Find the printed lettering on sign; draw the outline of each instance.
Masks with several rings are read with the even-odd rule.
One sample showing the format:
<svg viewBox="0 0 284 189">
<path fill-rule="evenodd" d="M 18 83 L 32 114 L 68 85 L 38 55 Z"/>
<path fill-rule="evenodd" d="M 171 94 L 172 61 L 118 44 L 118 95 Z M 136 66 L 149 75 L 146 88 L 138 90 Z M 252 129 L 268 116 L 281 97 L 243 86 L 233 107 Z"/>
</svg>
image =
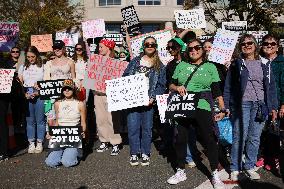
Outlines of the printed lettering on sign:
<svg viewBox="0 0 284 189">
<path fill-rule="evenodd" d="M 63 85 L 63 81 L 65 80 L 48 80 L 44 81 L 38 81 L 38 85 L 40 89 L 39 91 L 40 99 L 45 100 L 47 100 L 57 98 L 60 96 L 62 87 Z"/>
<path fill-rule="evenodd" d="M 234 21 L 230 22 L 222 22 L 222 29 L 225 30 L 234 31 L 243 32 L 247 30 L 247 21 Z"/>
<path fill-rule="evenodd" d="M 176 21 L 176 23 L 178 28 L 187 29 L 197 29 L 206 28 L 206 22 L 204 13 L 204 9 L 200 8 L 199 9 L 185 10 L 176 10 L 174 13 Z"/>
<path fill-rule="evenodd" d="M 40 52 L 46 52 L 54 50 L 52 49 L 53 43 L 52 38 L 52 34 L 47 34 L 45 35 L 31 35 L 31 45 L 36 47 L 39 51 Z"/>
<path fill-rule="evenodd" d="M 141 28 L 141 24 L 139 20 L 138 16 L 133 5 L 131 6 L 126 7 L 122 9 L 121 8 L 121 12 L 123 19 L 124 25 L 126 25 L 129 33 L 134 33 L 132 32 L 139 31 Z"/>
<path fill-rule="evenodd" d="M 10 50 L 11 48 L 15 46 L 17 41 L 18 41 L 19 33 L 19 23 L 17 22 L 0 22 L 0 51 L 5 52 L 11 51 Z"/>
<path fill-rule="evenodd" d="M 82 25 L 83 35 L 84 39 L 92 38 L 101 37 L 106 33 L 105 28 L 105 24 L 104 19 L 97 19 L 95 20 L 91 20 L 83 22 L 82 21 Z"/>
<path fill-rule="evenodd" d="M 117 44 L 122 44 L 123 42 L 123 38 L 122 34 L 114 33 L 113 34 L 111 33 L 107 34 L 106 35 L 105 33 L 104 38 L 112 40 Z"/>
<path fill-rule="evenodd" d="M 11 92 L 11 88 L 14 75 L 15 71 L 15 69 L 0 69 L 0 93 L 9 93 Z"/>
<path fill-rule="evenodd" d="M 262 38 L 269 33 L 267 32 L 269 31 L 247 31 L 248 34 L 252 34 L 256 39 L 259 45 L 262 41 Z"/>
</svg>

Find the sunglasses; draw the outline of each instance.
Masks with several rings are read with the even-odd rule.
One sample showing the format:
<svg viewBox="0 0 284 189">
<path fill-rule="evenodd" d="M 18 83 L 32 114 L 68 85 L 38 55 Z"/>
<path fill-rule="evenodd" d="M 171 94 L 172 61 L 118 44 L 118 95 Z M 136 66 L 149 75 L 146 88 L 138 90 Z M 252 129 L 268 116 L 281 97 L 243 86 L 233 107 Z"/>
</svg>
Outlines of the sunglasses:
<svg viewBox="0 0 284 189">
<path fill-rule="evenodd" d="M 61 89 L 63 90 L 61 91 L 67 91 L 65 90 L 72 91 L 74 90 L 70 87 L 65 87 Z"/>
<path fill-rule="evenodd" d="M 19 53 L 21 51 L 11 51 L 11 53 Z"/>
<path fill-rule="evenodd" d="M 144 48 L 156 48 L 157 46 L 157 44 L 155 43 L 145 43 L 144 46 Z"/>
<path fill-rule="evenodd" d="M 49 60 L 53 60 L 57 57 L 50 57 Z"/>
<path fill-rule="evenodd" d="M 84 49 L 80 48 L 75 48 L 76 51 L 82 51 Z"/>
<path fill-rule="evenodd" d="M 27 56 L 28 60 L 30 58 L 35 58 L 37 56 Z"/>
<path fill-rule="evenodd" d="M 199 49 L 202 49 L 202 46 L 200 45 L 195 45 L 197 46 L 189 47 L 188 48 L 189 52 L 192 52 L 194 48 L 195 51 L 201 50 Z"/>
<path fill-rule="evenodd" d="M 241 43 L 241 47 L 242 45 L 243 47 L 248 45 L 249 46 L 253 45 L 255 43 L 251 41 L 247 42 L 245 42 Z"/>
<path fill-rule="evenodd" d="M 270 46 L 268 45 L 272 46 L 276 46 L 278 44 L 275 42 L 270 42 L 272 43 L 267 42 L 263 42 L 262 45 L 265 46 Z"/>
<path fill-rule="evenodd" d="M 178 49 L 174 46 L 167 46 L 166 49 L 167 50 L 169 51 L 170 49 L 174 50 Z"/>
</svg>

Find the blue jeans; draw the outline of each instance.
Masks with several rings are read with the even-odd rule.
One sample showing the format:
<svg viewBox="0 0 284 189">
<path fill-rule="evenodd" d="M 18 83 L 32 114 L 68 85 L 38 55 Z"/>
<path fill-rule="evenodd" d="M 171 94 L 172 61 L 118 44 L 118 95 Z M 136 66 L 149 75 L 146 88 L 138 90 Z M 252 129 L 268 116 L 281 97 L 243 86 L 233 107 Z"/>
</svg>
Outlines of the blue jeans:
<svg viewBox="0 0 284 189">
<path fill-rule="evenodd" d="M 257 160 L 257 156 L 260 142 L 260 138 L 264 124 L 264 123 L 255 122 L 256 113 L 258 108 L 257 102 L 249 101 L 244 101 L 240 111 L 232 110 L 233 135 L 233 140 L 231 152 L 231 170 L 234 171 L 249 170 L 253 168 Z M 243 153 L 245 156 L 245 161 L 244 166 L 242 160 Z"/>
<path fill-rule="evenodd" d="M 191 126 L 189 128 L 189 136 L 188 134 L 189 140 L 187 146 L 187 152 L 186 161 L 187 163 L 192 162 L 193 162 L 194 157 L 198 156 L 197 155 L 198 150 L 196 144 L 196 137 L 195 128 Z"/>
<path fill-rule="evenodd" d="M 128 130 L 128 134 L 130 149 L 130 155 L 135 155 L 140 153 L 150 155 L 151 151 L 152 128 L 153 124 L 153 108 L 151 107 L 139 107 L 135 108 L 132 108 L 128 114 L 127 119 Z M 140 134 L 141 136 L 141 141 L 140 138 Z"/>
<path fill-rule="evenodd" d="M 28 103 L 29 108 L 26 116 L 27 128 L 27 135 L 29 142 L 34 142 L 35 140 L 35 131 L 37 134 L 37 141 L 42 142 L 44 139 L 45 135 L 46 123 L 44 111 L 44 101 L 39 99 L 31 100 L 29 100 Z"/>
<path fill-rule="evenodd" d="M 62 164 L 62 165 L 66 167 L 70 167 L 74 166 L 78 164 L 78 160 L 77 158 L 79 154 L 78 153 L 78 149 L 76 148 L 67 148 L 63 150 L 52 151 L 48 156 L 45 161 L 46 165 L 53 168 L 58 166 Z"/>
</svg>

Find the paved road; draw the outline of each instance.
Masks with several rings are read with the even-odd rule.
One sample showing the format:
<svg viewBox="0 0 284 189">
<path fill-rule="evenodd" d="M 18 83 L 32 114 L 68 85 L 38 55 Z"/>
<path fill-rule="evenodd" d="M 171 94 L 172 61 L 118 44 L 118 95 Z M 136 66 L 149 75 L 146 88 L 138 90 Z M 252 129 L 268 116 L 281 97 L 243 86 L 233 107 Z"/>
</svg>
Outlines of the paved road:
<svg viewBox="0 0 284 189">
<path fill-rule="evenodd" d="M 41 154 L 29 154 L 25 153 L 17 157 L 12 158 L 5 162 L 0 163 L 0 188 L 34 188 L 38 189 L 43 188 L 63 188 L 74 189 L 78 188 L 82 189 L 86 188 L 105 189 L 135 189 L 145 188 L 180 189 L 189 189 L 193 188 L 204 189 L 210 189 L 211 187 L 207 178 L 201 171 L 196 168 L 191 169 L 187 169 L 188 180 L 176 186 L 169 186 L 166 181 L 173 173 L 170 163 L 167 162 L 167 158 L 162 156 L 153 146 L 153 152 L 150 166 L 142 167 L 143 166 L 131 167 L 128 162 L 129 147 L 125 146 L 118 157 L 110 157 L 110 151 L 102 153 L 92 152 L 85 161 L 81 161 L 80 165 L 72 168 L 66 168 L 62 167 L 54 169 L 45 167 L 44 160 L 47 153 L 46 151 Z M 255 182 L 245 181 L 239 184 L 240 188 L 258 189 L 279 189 L 284 188 L 284 185 L 279 178 L 260 168 L 259 172 L 262 178 L 262 182 Z M 228 183 L 226 188 L 239 188 L 236 184 Z M 225 171 L 222 171 L 222 177 L 227 180 Z M 207 165 L 208 163 L 205 159 L 204 164 Z"/>
</svg>

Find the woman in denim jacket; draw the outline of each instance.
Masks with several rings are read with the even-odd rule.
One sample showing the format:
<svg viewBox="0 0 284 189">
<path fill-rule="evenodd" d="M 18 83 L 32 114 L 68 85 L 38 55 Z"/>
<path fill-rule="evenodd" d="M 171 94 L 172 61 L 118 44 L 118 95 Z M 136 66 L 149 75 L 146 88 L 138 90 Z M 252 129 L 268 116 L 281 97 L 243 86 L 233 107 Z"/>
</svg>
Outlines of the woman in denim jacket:
<svg viewBox="0 0 284 189">
<path fill-rule="evenodd" d="M 252 35 L 245 34 L 240 38 L 239 48 L 241 52 L 240 60 L 239 58 L 231 65 L 226 79 L 224 91 L 224 97 L 225 107 L 231 111 L 231 118 L 233 125 L 233 141 L 231 155 L 231 180 L 238 180 L 240 171 L 244 171 L 246 175 L 251 179 L 260 179 L 259 174 L 254 171 L 254 166 L 256 162 L 258 150 L 259 149 L 260 137 L 265 120 L 256 119 L 258 110 L 260 104 L 264 107 L 263 109 L 272 116 L 272 120 L 275 120 L 277 115 L 276 112 L 278 105 L 276 88 L 274 78 L 269 65 L 265 60 L 259 57 L 258 52 L 258 46 L 256 40 Z M 242 162 L 243 153 L 245 156 L 245 163 Z M 263 117 L 266 118 L 265 114 Z"/>
<path fill-rule="evenodd" d="M 149 165 L 150 161 L 151 145 L 152 132 L 153 118 L 153 103 L 157 95 L 162 95 L 166 88 L 166 75 L 165 66 L 161 62 L 158 55 L 157 46 L 157 42 L 154 37 L 148 36 L 143 42 L 143 47 L 140 49 L 143 50 L 142 55 L 133 59 L 129 64 L 123 75 L 124 76 L 134 75 L 140 73 L 145 73 L 145 74 L 149 80 L 149 90 L 148 92 L 150 101 L 148 106 L 137 107 L 129 109 L 127 118 L 128 134 L 130 149 L 130 164 L 134 166 L 139 164 L 138 156 L 141 152 L 142 157 L 141 166 Z M 140 138 L 140 128 L 141 130 L 141 141 Z"/>
</svg>

